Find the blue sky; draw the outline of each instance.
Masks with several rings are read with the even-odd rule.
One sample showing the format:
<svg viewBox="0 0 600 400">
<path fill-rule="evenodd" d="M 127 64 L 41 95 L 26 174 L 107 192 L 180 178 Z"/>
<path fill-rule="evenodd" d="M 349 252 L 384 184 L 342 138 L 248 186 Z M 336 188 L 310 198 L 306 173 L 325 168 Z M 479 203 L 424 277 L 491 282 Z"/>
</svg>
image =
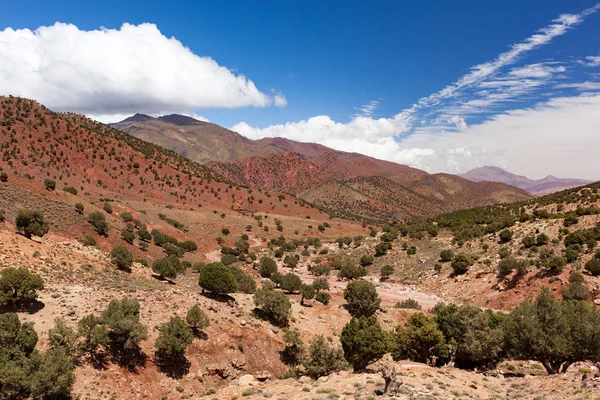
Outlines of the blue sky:
<svg viewBox="0 0 600 400">
<path fill-rule="evenodd" d="M 40 1 L 4 3 L 0 23 L 0 50 L 3 60 L 17 60 L 0 69 L 0 93 L 30 96 L 57 110 L 68 109 L 109 121 L 138 111 L 147 113 L 178 112 L 200 116 L 253 138 L 278 135 L 298 140 L 314 141 L 344 150 L 360 152 L 432 171 L 462 172 L 474 166 L 492 164 L 538 178 L 548 173 L 600 179 L 600 170 L 573 154 L 600 145 L 594 134 L 598 125 L 596 94 L 600 91 L 600 15 L 593 1 L 416 2 L 380 1 L 274 1 L 213 1 L 127 2 Z M 499 58 L 517 45 L 526 43 L 537 33 L 539 42 L 506 61 Z M 489 67 L 495 60 L 500 62 L 489 75 L 473 77 L 474 66 Z M 519 148 L 548 140 L 549 145 L 530 154 Z M 440 91 L 460 82 L 467 83 L 446 96 L 439 97 Z M 563 131 L 548 132 L 549 126 L 539 124 L 540 116 Z M 565 154 L 575 140 L 587 145 Z M 12 30 L 30 29 L 30 36 Z M 101 35 L 100 27 L 111 30 L 111 34 Z M 144 23 L 155 24 L 155 28 L 139 28 Z M 124 23 L 132 24 L 126 33 L 122 28 Z M 179 48 L 166 38 L 179 40 Z M 74 26 L 55 26 L 56 21 Z M 193 53 L 184 55 L 183 45 Z M 44 35 L 35 30 L 46 26 Z"/>
</svg>

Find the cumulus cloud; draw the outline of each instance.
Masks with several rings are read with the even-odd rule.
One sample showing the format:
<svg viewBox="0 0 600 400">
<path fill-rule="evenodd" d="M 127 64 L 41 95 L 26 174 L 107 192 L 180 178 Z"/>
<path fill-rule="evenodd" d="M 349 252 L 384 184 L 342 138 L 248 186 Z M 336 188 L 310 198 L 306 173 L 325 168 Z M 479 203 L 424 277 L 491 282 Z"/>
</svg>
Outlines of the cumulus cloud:
<svg viewBox="0 0 600 400">
<path fill-rule="evenodd" d="M 51 26 L 41 27 L 35 30 L 7 28 L 0 33 L 0 93 L 22 96 L 34 99 L 57 111 L 65 110 L 100 116 L 123 115 L 139 112 L 150 114 L 174 112 L 191 112 L 195 109 L 210 107 L 232 108 L 249 106 L 264 107 L 273 104 L 284 107 L 286 98 L 280 93 L 270 96 L 260 91 L 251 80 L 220 65 L 209 57 L 198 56 L 176 39 L 164 36 L 155 25 L 146 23 L 138 25 L 124 24 L 118 29 L 81 30 L 70 24 L 57 23 Z"/>
<path fill-rule="evenodd" d="M 584 61 L 581 61 L 581 63 L 589 67 L 595 67 L 600 66 L 600 56 L 587 56 Z"/>
</svg>

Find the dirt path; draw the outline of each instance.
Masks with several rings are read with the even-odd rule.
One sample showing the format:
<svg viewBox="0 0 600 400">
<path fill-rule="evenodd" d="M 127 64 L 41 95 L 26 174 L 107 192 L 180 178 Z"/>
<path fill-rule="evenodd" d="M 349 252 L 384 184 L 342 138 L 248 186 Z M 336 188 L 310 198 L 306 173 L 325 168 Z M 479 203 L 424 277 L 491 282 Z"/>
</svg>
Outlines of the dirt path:
<svg viewBox="0 0 600 400">
<path fill-rule="evenodd" d="M 431 309 L 438 303 L 444 301 L 434 294 L 427 294 L 414 287 L 393 282 L 381 282 L 376 276 L 368 276 L 364 278 L 374 284 L 377 289 L 377 291 L 383 302 L 395 304 L 399 302 L 411 299 L 415 300 L 425 309 Z M 341 293 L 346 287 L 349 281 L 341 280 L 334 276 L 327 277 L 330 287 L 330 291 L 334 293 Z M 301 278 L 303 282 L 312 283 L 316 277 L 309 273 L 306 265 L 302 265 L 297 267 L 293 272 Z M 221 255 L 219 248 L 205 254 L 206 258 L 211 262 L 215 262 L 220 261 Z M 249 239 L 250 244 L 250 248 L 257 248 L 263 245 L 260 239 L 251 236 Z M 289 270 L 281 265 L 279 267 L 286 270 Z"/>
</svg>

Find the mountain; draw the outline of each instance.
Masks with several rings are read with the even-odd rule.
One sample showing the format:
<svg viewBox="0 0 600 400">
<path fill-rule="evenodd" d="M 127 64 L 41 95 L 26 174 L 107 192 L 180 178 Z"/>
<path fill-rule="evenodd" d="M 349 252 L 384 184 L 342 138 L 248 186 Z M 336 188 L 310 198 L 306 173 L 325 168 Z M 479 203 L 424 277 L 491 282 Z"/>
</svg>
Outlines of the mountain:
<svg viewBox="0 0 600 400">
<path fill-rule="evenodd" d="M 473 169 L 459 176 L 474 182 L 500 182 L 523 189 L 528 192 L 536 196 L 543 195 L 592 183 L 588 180 L 576 179 L 567 179 L 557 178 L 550 175 L 542 179 L 534 180 L 521 175 L 516 175 L 509 172 L 498 167 L 492 166 L 485 166 Z"/>
<path fill-rule="evenodd" d="M 174 114 L 157 118 L 137 115 L 111 126 L 126 131 L 132 135 L 170 149 L 192 160 L 201 162 L 217 174 L 238 185 L 264 190 L 283 192 L 295 195 L 335 215 L 379 221 L 395 218 L 430 217 L 439 213 L 467 207 L 526 200 L 531 196 L 517 188 L 500 183 L 475 183 L 457 176 L 445 174 L 428 175 L 425 171 L 356 153 L 351 153 L 335 150 L 319 144 L 298 142 L 284 138 L 265 138 L 254 141 L 222 127 L 185 116 Z"/>
<path fill-rule="evenodd" d="M 269 154 L 280 151 L 280 149 L 254 141 L 232 131 L 211 123 L 197 120 L 191 117 L 175 114 L 155 118 L 141 114 L 137 114 L 117 123 L 109 125 L 114 128 L 128 133 L 133 136 L 173 151 L 195 162 L 202 163 L 213 160 L 225 161 L 238 159 L 250 156 Z"/>
</svg>

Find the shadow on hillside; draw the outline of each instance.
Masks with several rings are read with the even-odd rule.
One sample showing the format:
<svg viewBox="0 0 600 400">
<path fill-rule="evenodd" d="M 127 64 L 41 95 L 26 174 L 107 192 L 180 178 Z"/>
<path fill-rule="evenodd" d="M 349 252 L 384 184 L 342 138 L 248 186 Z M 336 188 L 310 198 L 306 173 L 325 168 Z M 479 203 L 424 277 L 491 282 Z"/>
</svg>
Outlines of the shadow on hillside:
<svg viewBox="0 0 600 400">
<path fill-rule="evenodd" d="M 152 276 L 155 279 L 161 281 L 166 282 L 171 285 L 175 285 L 176 283 L 172 280 L 164 277 L 160 275 L 156 274 L 153 273 Z"/>
<path fill-rule="evenodd" d="M 208 298 L 222 303 L 226 303 L 230 301 L 235 302 L 235 300 L 232 296 L 225 294 L 218 294 L 207 292 L 203 292 L 202 295 Z"/>
<path fill-rule="evenodd" d="M 45 307 L 44 303 L 38 300 L 35 300 L 31 302 L 26 304 L 22 304 L 0 305 L 0 313 L 11 313 L 24 312 L 30 314 L 34 314 L 40 311 Z"/>
<path fill-rule="evenodd" d="M 155 364 L 159 370 L 171 378 L 176 379 L 180 379 L 189 373 L 189 371 L 191 364 L 189 360 L 185 356 L 177 357 L 171 360 L 167 360 L 162 357 L 157 353 L 154 359 Z"/>
<path fill-rule="evenodd" d="M 195 327 L 191 327 L 192 331 L 195 337 L 201 340 L 208 340 L 208 336 L 206 332 L 202 330 Z"/>
<path fill-rule="evenodd" d="M 114 361 L 120 366 L 127 369 L 132 372 L 137 372 L 138 367 L 144 366 L 148 358 L 144 352 L 137 345 L 129 349 L 123 348 L 111 348 L 110 352 Z"/>
</svg>

